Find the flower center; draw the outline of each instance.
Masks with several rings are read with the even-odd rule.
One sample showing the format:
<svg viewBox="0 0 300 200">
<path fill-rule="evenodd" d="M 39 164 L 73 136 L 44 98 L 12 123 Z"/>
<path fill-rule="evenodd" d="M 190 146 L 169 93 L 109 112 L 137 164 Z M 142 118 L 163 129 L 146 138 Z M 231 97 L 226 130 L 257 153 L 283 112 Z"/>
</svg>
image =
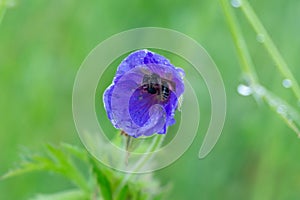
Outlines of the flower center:
<svg viewBox="0 0 300 200">
<path fill-rule="evenodd" d="M 146 92 L 150 94 L 155 94 L 159 97 L 157 99 L 163 102 L 168 100 L 170 95 L 170 90 L 169 88 L 172 83 L 169 81 L 160 77 L 158 74 L 154 73 L 150 75 L 149 74 L 145 74 L 143 78 L 142 85 L 142 91 Z"/>
</svg>

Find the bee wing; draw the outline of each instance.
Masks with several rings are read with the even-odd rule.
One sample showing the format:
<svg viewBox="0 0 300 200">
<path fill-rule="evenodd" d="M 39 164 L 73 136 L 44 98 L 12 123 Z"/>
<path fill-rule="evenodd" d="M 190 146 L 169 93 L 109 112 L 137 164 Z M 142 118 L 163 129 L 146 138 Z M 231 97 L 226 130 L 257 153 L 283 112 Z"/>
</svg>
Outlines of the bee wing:
<svg viewBox="0 0 300 200">
<path fill-rule="evenodd" d="M 148 69 L 144 67 L 141 67 L 140 69 L 143 74 L 151 75 L 151 71 Z"/>
<path fill-rule="evenodd" d="M 180 112 L 181 110 L 183 99 L 183 95 L 181 95 L 178 99 L 178 104 L 177 108 Z"/>
<path fill-rule="evenodd" d="M 172 80 L 173 78 L 173 77 L 172 73 L 166 73 L 165 77 L 167 78 L 165 79 Z"/>
<path fill-rule="evenodd" d="M 172 82 L 173 78 L 173 77 L 172 73 L 166 73 L 166 79 L 161 79 L 164 80 L 168 83 L 171 88 L 170 89 L 174 91 L 176 90 L 176 84 L 173 80 Z"/>
<path fill-rule="evenodd" d="M 167 85 L 168 89 L 169 89 L 175 92 L 176 90 L 176 83 L 168 79 L 164 79 L 162 78 L 160 79 L 167 83 Z"/>
</svg>

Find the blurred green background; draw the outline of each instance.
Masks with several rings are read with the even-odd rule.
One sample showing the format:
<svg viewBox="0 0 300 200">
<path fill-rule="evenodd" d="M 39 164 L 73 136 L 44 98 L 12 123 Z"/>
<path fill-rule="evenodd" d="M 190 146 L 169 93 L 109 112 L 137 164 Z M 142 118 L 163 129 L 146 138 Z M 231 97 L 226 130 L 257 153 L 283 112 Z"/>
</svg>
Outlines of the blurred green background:
<svg viewBox="0 0 300 200">
<path fill-rule="evenodd" d="M 164 185 L 171 183 L 173 188 L 168 198 L 173 200 L 194 199 L 300 199 L 300 163 L 299 159 L 300 141 L 292 131 L 264 104 L 258 105 L 253 98 L 241 96 L 235 91 L 241 80 L 241 73 L 231 37 L 218 1 L 200 0 L 185 1 L 181 0 L 165 1 L 158 0 L 148 1 L 134 0 L 128 1 L 104 0 L 77 1 L 73 0 L 51 1 L 16 0 L 16 5 L 7 10 L 0 28 L 0 174 L 4 173 L 18 161 L 23 146 L 35 151 L 41 150 L 44 143 L 58 144 L 64 142 L 81 145 L 74 126 L 72 115 L 72 88 L 76 73 L 87 54 L 99 43 L 113 34 L 132 28 L 148 26 L 164 27 L 174 29 L 189 35 L 203 45 L 216 63 L 222 75 L 227 93 L 227 118 L 221 138 L 211 154 L 203 160 L 199 160 L 197 156 L 208 121 L 210 112 L 208 108 L 209 98 L 205 87 L 197 87 L 202 102 L 201 117 L 203 121 L 200 126 L 201 133 L 183 157 L 170 166 L 154 174 Z M 300 76 L 299 60 L 300 42 L 299 32 L 300 1 L 295 0 L 279 1 L 281 0 L 265 1 L 251 0 L 250 3 L 259 16 L 290 66 L 297 80 Z M 0 182 L 0 199 L 27 199 L 37 192 L 51 192 L 72 186 L 61 177 L 45 173 L 32 173 Z M 237 14 L 261 80 L 265 86 L 287 100 L 294 104 L 291 92 L 281 86 L 281 78 L 261 44 L 256 41 L 256 35 L 238 9 Z M 197 84 L 197 78 L 191 77 L 193 84 Z M 180 63 L 175 59 L 174 64 L 180 67 Z"/>
</svg>

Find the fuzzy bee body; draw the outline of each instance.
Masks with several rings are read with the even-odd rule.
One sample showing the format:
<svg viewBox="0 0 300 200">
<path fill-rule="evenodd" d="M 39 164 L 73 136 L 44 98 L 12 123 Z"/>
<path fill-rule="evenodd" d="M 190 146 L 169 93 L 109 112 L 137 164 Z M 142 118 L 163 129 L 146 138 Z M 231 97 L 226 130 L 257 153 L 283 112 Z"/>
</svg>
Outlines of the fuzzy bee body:
<svg viewBox="0 0 300 200">
<path fill-rule="evenodd" d="M 148 74 L 144 75 L 143 79 L 143 83 L 142 87 L 144 91 L 146 91 L 151 94 L 155 94 L 159 92 L 159 86 L 160 78 L 157 74 L 147 75 Z"/>
<path fill-rule="evenodd" d="M 170 91 L 168 83 L 166 81 L 162 81 L 161 88 L 161 92 L 160 96 L 162 101 L 164 101 L 168 100 L 168 99 L 170 95 Z"/>
<path fill-rule="evenodd" d="M 142 87 L 143 91 L 147 92 L 150 94 L 155 94 L 159 96 L 160 101 L 166 101 L 169 99 L 170 95 L 170 89 L 171 85 L 174 85 L 174 82 L 170 83 L 170 81 L 166 79 L 161 78 L 158 74 L 154 73 L 150 75 L 149 74 L 145 74 L 143 78 Z"/>
</svg>

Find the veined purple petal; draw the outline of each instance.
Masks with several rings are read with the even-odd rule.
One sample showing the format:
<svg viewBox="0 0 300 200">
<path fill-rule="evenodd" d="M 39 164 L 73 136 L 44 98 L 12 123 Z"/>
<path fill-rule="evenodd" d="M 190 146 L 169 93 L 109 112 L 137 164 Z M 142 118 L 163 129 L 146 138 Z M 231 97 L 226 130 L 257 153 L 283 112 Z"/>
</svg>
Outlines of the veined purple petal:
<svg viewBox="0 0 300 200">
<path fill-rule="evenodd" d="M 135 52 L 134 52 L 122 61 L 118 68 L 112 84 L 105 90 L 103 97 L 104 105 L 109 119 L 115 127 L 122 130 L 133 137 L 148 136 L 156 133 L 163 134 L 167 132 L 167 127 L 175 123 L 174 115 L 178 104 L 178 99 L 184 91 L 184 85 L 183 80 L 184 72 L 181 68 L 177 68 L 172 65 L 169 60 L 162 56 L 147 50 L 140 50 Z"/>
</svg>

